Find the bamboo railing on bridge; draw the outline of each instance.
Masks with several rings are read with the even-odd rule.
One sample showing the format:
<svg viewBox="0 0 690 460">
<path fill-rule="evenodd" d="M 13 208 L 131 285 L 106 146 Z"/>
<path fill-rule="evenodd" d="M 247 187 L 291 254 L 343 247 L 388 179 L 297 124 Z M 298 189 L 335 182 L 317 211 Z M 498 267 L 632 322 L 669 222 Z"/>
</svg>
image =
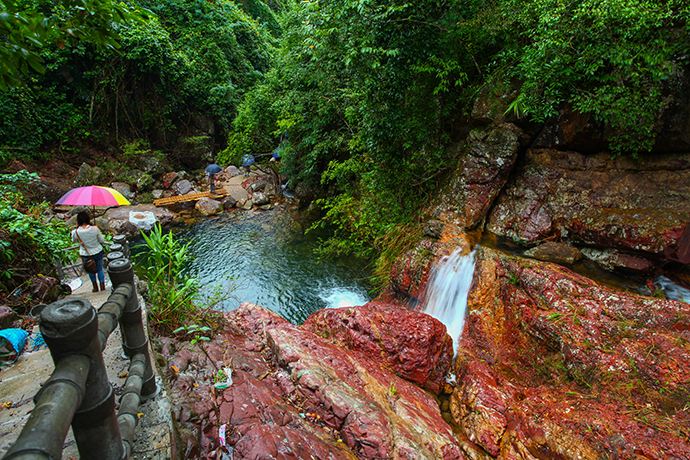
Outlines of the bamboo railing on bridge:
<svg viewBox="0 0 690 460">
<path fill-rule="evenodd" d="M 227 195 L 226 191 L 222 191 L 210 192 L 201 192 L 191 193 L 183 195 L 178 195 L 165 198 L 161 198 L 153 201 L 153 204 L 158 207 L 171 205 L 186 202 L 193 201 L 197 201 L 203 198 L 221 198 Z"/>
<path fill-rule="evenodd" d="M 97 312 L 88 300 L 77 298 L 67 298 L 49 305 L 41 312 L 39 326 L 55 364 L 55 371 L 34 397 L 35 406 L 20 435 L 3 459 L 61 459 L 65 439 L 71 424 L 81 459 L 116 460 L 127 459 L 131 454 L 138 420 L 137 411 L 142 400 L 155 396 L 157 389 L 150 358 L 148 344 L 135 285 L 133 267 L 127 258 L 118 258 L 109 262 L 108 273 L 113 285 L 113 292 Z M 113 388 L 108 380 L 102 354 L 108 339 L 119 324 L 121 330 L 124 353 L 130 358 L 129 373 L 124 385 L 118 412 L 116 414 Z M 127 254 L 126 241 L 119 238 L 126 250 L 119 254 Z"/>
</svg>

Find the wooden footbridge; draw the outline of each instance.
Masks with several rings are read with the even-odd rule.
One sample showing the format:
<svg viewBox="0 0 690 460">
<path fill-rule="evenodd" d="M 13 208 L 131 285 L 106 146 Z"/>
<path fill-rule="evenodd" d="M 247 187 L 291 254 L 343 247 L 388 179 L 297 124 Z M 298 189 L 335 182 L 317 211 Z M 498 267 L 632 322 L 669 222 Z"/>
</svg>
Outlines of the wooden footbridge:
<svg viewBox="0 0 690 460">
<path fill-rule="evenodd" d="M 172 205 L 187 202 L 193 201 L 197 201 L 202 198 L 212 198 L 214 199 L 221 198 L 228 195 L 227 191 L 220 190 L 222 191 L 210 192 L 201 192 L 191 193 L 183 195 L 179 195 L 165 198 L 161 198 L 153 201 L 153 204 L 158 207 Z"/>
</svg>

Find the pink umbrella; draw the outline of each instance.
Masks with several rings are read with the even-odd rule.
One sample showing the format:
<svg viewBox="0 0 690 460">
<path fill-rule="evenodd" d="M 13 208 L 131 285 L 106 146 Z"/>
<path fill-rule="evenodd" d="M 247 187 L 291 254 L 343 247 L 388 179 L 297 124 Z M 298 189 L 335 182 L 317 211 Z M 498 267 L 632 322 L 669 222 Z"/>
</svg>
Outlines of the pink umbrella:
<svg viewBox="0 0 690 460">
<path fill-rule="evenodd" d="M 130 205 L 130 202 L 120 193 L 112 188 L 99 186 L 87 186 L 75 188 L 69 191 L 58 200 L 56 204 L 60 205 L 75 206 L 101 206 L 105 207 L 125 205 Z"/>
</svg>

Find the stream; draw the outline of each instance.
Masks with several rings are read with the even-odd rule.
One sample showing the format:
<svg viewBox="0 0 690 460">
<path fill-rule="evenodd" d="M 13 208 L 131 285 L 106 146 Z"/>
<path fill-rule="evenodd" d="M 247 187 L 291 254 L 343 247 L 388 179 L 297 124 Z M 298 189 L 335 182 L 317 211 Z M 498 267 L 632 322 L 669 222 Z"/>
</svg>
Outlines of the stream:
<svg viewBox="0 0 690 460">
<path fill-rule="evenodd" d="M 313 254 L 317 243 L 315 238 L 305 237 L 298 222 L 282 207 L 270 211 L 240 212 L 200 221 L 180 231 L 178 235 L 182 240 L 191 242 L 190 249 L 193 259 L 189 268 L 190 274 L 198 279 L 202 286 L 201 296 L 206 303 L 216 303 L 214 308 L 225 311 L 235 309 L 243 302 L 252 302 L 268 308 L 296 324 L 301 324 L 309 315 L 322 308 L 362 305 L 368 301 L 368 279 L 370 275 L 366 262 L 353 258 L 330 260 L 321 260 Z"/>
</svg>

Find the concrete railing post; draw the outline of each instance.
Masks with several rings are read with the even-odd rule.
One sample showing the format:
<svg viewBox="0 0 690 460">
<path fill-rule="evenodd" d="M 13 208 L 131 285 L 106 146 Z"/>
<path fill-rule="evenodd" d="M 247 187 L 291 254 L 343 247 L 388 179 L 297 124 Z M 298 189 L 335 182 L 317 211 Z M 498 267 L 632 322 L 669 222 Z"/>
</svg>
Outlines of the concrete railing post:
<svg viewBox="0 0 690 460">
<path fill-rule="evenodd" d="M 97 332 L 98 322 L 96 311 L 87 299 L 71 298 L 50 304 L 41 312 L 40 328 L 56 366 L 63 360 L 73 355 L 83 355 L 89 358 L 89 369 L 85 384 L 84 395 L 72 421 L 72 426 L 81 459 L 120 460 L 124 457 L 124 449 L 115 412 L 114 393 L 107 376 Z"/>
<path fill-rule="evenodd" d="M 112 263 L 115 260 L 120 259 L 124 259 L 126 258 L 124 253 L 120 251 L 112 251 L 107 254 L 108 264 Z"/>
<path fill-rule="evenodd" d="M 130 258 L 130 249 L 128 241 L 125 235 L 115 235 L 113 238 L 113 243 L 121 245 L 121 249 L 120 250 L 124 253 L 126 258 Z"/>
<path fill-rule="evenodd" d="M 148 340 L 144 327 L 141 308 L 135 286 L 134 273 L 131 263 L 128 259 L 115 259 L 108 265 L 108 273 L 114 289 L 123 284 L 132 284 L 132 294 L 127 303 L 120 319 L 120 325 L 123 341 L 123 348 L 126 355 L 131 359 L 138 354 L 143 354 L 145 358 L 145 367 L 141 393 L 143 398 L 151 397 L 156 393 L 157 388 L 149 354 Z"/>
</svg>

